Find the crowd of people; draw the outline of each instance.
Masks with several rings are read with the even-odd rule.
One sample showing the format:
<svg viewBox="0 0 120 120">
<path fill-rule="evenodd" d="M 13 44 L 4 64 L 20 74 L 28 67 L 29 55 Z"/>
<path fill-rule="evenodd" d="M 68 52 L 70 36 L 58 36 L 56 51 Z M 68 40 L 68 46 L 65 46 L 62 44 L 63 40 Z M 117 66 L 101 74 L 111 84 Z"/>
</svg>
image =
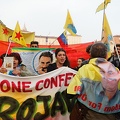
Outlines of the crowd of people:
<svg viewBox="0 0 120 120">
<path fill-rule="evenodd" d="M 66 51 L 62 48 L 57 48 L 55 51 L 55 55 L 56 61 L 53 63 L 52 64 L 53 60 L 53 54 L 49 51 L 45 52 L 47 51 L 41 53 L 39 57 L 38 63 L 37 72 L 38 75 L 46 73 L 54 70 L 63 66 L 65 66 L 70 67 L 70 63 L 66 54 Z M 22 63 L 22 59 L 19 53 L 13 52 L 8 55 L 5 54 L 5 53 L 1 55 L 2 63 L 2 64 L 4 64 L 4 58 L 7 57 L 13 57 L 13 70 L 7 70 L 7 68 L 3 67 L 3 65 L 2 65 L 0 69 L 0 72 L 5 74 L 17 76 L 32 76 L 37 75 L 31 72 L 27 69 L 27 66 Z M 39 48 L 39 44 L 38 41 L 32 41 L 30 44 L 30 48 Z"/>
<path fill-rule="evenodd" d="M 66 52 L 63 48 L 57 48 L 55 51 L 55 62 L 53 62 L 53 55 L 50 51 L 44 52 L 41 53 L 39 57 L 37 70 L 37 74 L 40 75 L 58 69 L 63 66 L 68 67 L 77 71 L 76 75 L 74 76 L 69 85 L 65 91 L 67 98 L 71 99 L 75 97 L 76 98 L 76 102 L 71 113 L 70 114 L 70 120 L 119 120 L 120 118 L 119 112 L 117 113 L 113 113 L 107 114 L 102 111 L 98 111 L 93 109 L 90 105 L 90 101 L 94 101 L 94 103 L 98 103 L 101 101 L 104 105 L 114 103 L 116 100 L 116 98 L 119 99 L 119 96 L 117 96 L 119 92 L 120 87 L 119 89 L 120 71 L 119 73 L 120 67 L 120 57 L 119 59 L 120 51 L 120 46 L 118 43 L 114 48 L 114 53 L 112 53 L 111 57 L 107 59 L 107 48 L 104 43 L 98 42 L 91 45 L 90 45 L 86 48 L 86 52 L 90 55 L 90 58 L 86 60 L 80 56 L 79 57 L 77 61 L 77 66 L 73 68 L 71 68 L 69 59 L 68 58 Z M 4 65 L 4 58 L 7 57 L 13 57 L 13 69 L 8 71 L 5 67 L 1 66 L 0 71 L 2 73 L 14 76 L 34 76 L 34 74 L 27 69 L 27 66 L 22 63 L 22 59 L 19 53 L 14 53 L 13 51 L 13 53 L 1 55 L 2 62 Z M 38 48 L 40 44 L 36 41 L 32 41 L 30 45 L 30 47 Z M 87 97 L 89 101 L 85 102 L 84 101 L 80 99 L 84 93 Z M 75 89 L 77 87 L 80 89 Z M 117 105 L 118 103 L 116 102 Z"/>
</svg>

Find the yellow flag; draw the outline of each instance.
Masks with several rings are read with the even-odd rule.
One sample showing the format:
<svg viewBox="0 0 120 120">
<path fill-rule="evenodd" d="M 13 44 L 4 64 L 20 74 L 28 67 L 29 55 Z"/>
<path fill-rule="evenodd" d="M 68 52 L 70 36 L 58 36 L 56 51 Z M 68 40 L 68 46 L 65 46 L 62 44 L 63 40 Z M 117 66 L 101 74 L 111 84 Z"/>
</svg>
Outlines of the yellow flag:
<svg viewBox="0 0 120 120">
<path fill-rule="evenodd" d="M 66 23 L 65 21 L 64 29 L 68 31 L 71 35 L 76 35 L 77 31 L 74 25 L 70 14 L 68 10 L 67 14 Z"/>
<path fill-rule="evenodd" d="M 110 1 L 112 0 L 105 0 L 104 2 L 100 4 L 96 10 L 96 12 L 98 12 L 106 8 L 108 3 L 112 2 Z"/>
<path fill-rule="evenodd" d="M 25 33 L 27 32 L 22 32 L 23 36 L 25 40 L 26 44 L 30 44 L 32 40 L 33 41 L 35 37 L 35 32 L 29 32 Z"/>
<path fill-rule="evenodd" d="M 13 30 L 7 27 L 3 24 L 0 23 L 0 41 L 4 41 L 8 42 L 10 40 L 8 40 L 11 36 L 12 38 Z M 34 40 L 35 36 L 35 33 L 33 32 L 22 32 L 23 36 L 25 40 L 26 44 L 30 44 L 30 42 Z"/>
<path fill-rule="evenodd" d="M 13 32 L 11 40 L 23 46 L 27 47 L 25 40 L 20 29 L 19 23 L 17 22 L 14 32 Z"/>
<path fill-rule="evenodd" d="M 12 36 L 13 30 L 10 29 L 5 26 L 6 25 L 0 24 L 0 41 L 9 41 L 9 38 Z"/>
<path fill-rule="evenodd" d="M 106 44 L 108 52 L 108 59 L 111 55 L 110 46 L 110 40 L 112 40 L 112 34 L 108 21 L 105 13 L 104 12 L 103 25 L 103 31 L 102 42 Z"/>
<path fill-rule="evenodd" d="M 103 4 L 105 3 L 101 3 L 96 10 L 96 12 L 98 12 L 104 9 L 105 7 L 106 9 L 106 5 Z"/>
<path fill-rule="evenodd" d="M 111 2 L 111 0 L 105 0 L 105 1 L 107 4 Z"/>
<path fill-rule="evenodd" d="M 112 40 L 112 34 L 108 21 L 105 13 L 104 12 L 103 25 L 103 29 L 107 37 L 108 41 Z"/>
</svg>

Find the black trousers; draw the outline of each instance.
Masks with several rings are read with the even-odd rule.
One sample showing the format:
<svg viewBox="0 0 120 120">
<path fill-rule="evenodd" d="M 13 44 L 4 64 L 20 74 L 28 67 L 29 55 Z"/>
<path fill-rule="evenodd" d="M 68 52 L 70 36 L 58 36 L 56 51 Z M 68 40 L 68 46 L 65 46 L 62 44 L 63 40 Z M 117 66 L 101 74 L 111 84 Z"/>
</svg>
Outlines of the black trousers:
<svg viewBox="0 0 120 120">
<path fill-rule="evenodd" d="M 74 106 L 71 113 L 70 114 L 70 120 L 84 120 L 82 119 L 86 116 L 88 109 L 88 108 L 81 104 L 77 101 Z"/>
<path fill-rule="evenodd" d="M 82 104 L 77 101 L 74 106 L 71 113 L 70 114 L 70 120 L 120 120 L 120 113 L 108 114 L 104 114 L 96 112 L 88 108 Z"/>
</svg>

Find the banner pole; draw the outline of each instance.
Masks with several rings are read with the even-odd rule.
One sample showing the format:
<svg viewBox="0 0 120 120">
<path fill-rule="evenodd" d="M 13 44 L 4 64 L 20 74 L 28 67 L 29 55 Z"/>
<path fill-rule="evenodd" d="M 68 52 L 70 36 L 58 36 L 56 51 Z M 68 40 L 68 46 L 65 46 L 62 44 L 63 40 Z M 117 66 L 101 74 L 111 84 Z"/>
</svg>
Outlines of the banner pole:
<svg viewBox="0 0 120 120">
<path fill-rule="evenodd" d="M 9 50 L 11 45 L 11 40 L 10 39 L 11 35 L 8 39 L 9 43 L 9 45 L 7 49 L 5 57 L 7 56 Z"/>
</svg>

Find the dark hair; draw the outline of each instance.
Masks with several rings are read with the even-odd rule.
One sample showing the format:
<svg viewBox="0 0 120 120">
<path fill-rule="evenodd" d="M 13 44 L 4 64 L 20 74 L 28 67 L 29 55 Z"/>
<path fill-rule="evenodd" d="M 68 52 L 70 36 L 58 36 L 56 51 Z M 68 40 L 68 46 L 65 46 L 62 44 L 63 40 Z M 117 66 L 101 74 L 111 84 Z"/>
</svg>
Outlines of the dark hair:
<svg viewBox="0 0 120 120">
<path fill-rule="evenodd" d="M 93 44 L 91 44 L 87 46 L 86 51 L 89 55 L 90 51 L 90 50 Z"/>
<path fill-rule="evenodd" d="M 38 46 L 38 41 L 31 41 L 30 45 L 31 44 L 37 44 Z"/>
<path fill-rule="evenodd" d="M 80 59 L 82 60 L 82 62 L 86 59 L 82 58 L 77 58 Z"/>
<path fill-rule="evenodd" d="M 63 65 L 63 66 L 67 66 L 70 67 L 70 63 L 66 54 L 66 51 L 62 48 L 57 48 L 55 51 L 55 57 L 57 57 L 57 54 L 61 51 L 63 51 L 65 53 L 66 57 L 66 59 Z"/>
<path fill-rule="evenodd" d="M 116 44 L 116 47 L 120 47 L 120 44 Z M 114 50 L 116 50 L 115 46 L 114 45 Z"/>
<path fill-rule="evenodd" d="M 40 56 L 39 55 L 39 60 L 42 56 L 46 57 L 50 57 L 51 59 L 51 63 L 53 60 L 53 54 L 50 52 L 42 52 Z"/>
<path fill-rule="evenodd" d="M 5 56 L 8 56 L 8 54 L 4 53 L 0 56 L 1 59 L 4 59 Z"/>
<path fill-rule="evenodd" d="M 55 51 L 55 57 L 57 57 L 57 54 L 61 51 L 63 51 L 66 55 L 66 51 L 62 48 L 57 48 Z"/>
<path fill-rule="evenodd" d="M 70 67 L 70 63 L 68 57 L 66 55 L 66 59 L 63 65 L 63 66 L 67 66 Z"/>
<path fill-rule="evenodd" d="M 107 54 L 107 49 L 106 45 L 100 42 L 96 43 L 92 45 L 90 53 L 91 53 L 91 58 L 98 58 L 98 57 L 102 58 L 106 58 Z"/>
<path fill-rule="evenodd" d="M 4 57 L 7 57 L 9 55 L 5 53 L 3 53 L 0 57 L 2 60 L 2 64 L 4 61 Z"/>
<path fill-rule="evenodd" d="M 14 53 L 10 53 L 9 56 L 10 57 L 14 57 L 18 60 L 18 64 L 21 64 L 22 62 L 22 60 L 19 53 L 18 53 L 12 52 Z"/>
<path fill-rule="evenodd" d="M 32 44 L 37 44 L 37 47 L 39 45 L 38 41 L 31 41 L 30 46 L 30 48 Z"/>
</svg>

